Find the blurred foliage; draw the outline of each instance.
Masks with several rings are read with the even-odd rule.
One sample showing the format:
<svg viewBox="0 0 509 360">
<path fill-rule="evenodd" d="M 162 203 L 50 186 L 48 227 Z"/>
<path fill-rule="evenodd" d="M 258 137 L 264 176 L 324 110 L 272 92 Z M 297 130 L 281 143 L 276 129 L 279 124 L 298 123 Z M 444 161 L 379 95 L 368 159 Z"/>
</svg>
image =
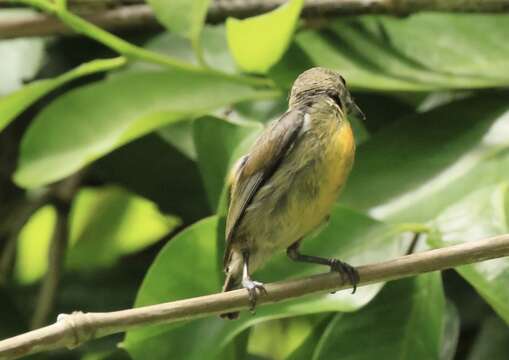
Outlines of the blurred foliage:
<svg viewBox="0 0 509 360">
<path fill-rule="evenodd" d="M 59 203 L 52 197 L 35 211 L 19 211 L 46 190 L 56 196 L 68 180 L 80 174 L 74 197 L 63 198 L 69 218 L 69 238 L 60 286 L 50 316 L 75 310 L 102 311 L 158 303 L 216 292 L 221 288 L 224 222 L 225 178 L 231 166 L 249 147 L 267 122 L 276 118 L 287 109 L 287 94 L 296 75 L 313 66 L 326 66 L 342 73 L 368 120 L 351 119 L 358 147 L 353 173 L 326 226 L 302 244 L 306 252 L 338 257 L 356 265 L 394 258 L 407 251 L 412 233 L 421 232 L 418 250 L 475 240 L 509 232 L 509 201 L 507 195 L 509 165 L 509 16 L 424 13 L 401 18 L 371 15 L 333 19 L 299 20 L 303 1 L 293 0 L 272 12 L 244 20 L 228 19 L 224 25 L 204 25 L 208 0 L 148 1 L 167 32 L 122 35 L 125 40 L 89 25 L 48 0 L 18 0 L 52 12 L 101 45 L 82 38 L 5 40 L 0 42 L 0 296 L 0 336 L 4 338 L 26 330 L 36 305 L 40 283 L 51 263 L 49 255 Z M 64 350 L 32 357 L 44 359 L 146 359 L 149 348 L 150 359 L 371 359 L 376 357 L 406 359 L 507 359 L 509 355 L 509 259 L 505 258 L 462 267 L 442 274 L 434 273 L 386 284 L 375 284 L 360 288 L 355 295 L 345 292 L 302 298 L 257 309 L 256 315 L 245 313 L 234 323 L 215 318 L 142 328 L 89 343 L 71 352 Z M 267 266 L 256 273 L 255 278 L 266 282 L 315 273 L 321 268 L 294 264 L 278 253 Z M 0 10 L 0 21 L 14 15 L 13 9 Z"/>
</svg>

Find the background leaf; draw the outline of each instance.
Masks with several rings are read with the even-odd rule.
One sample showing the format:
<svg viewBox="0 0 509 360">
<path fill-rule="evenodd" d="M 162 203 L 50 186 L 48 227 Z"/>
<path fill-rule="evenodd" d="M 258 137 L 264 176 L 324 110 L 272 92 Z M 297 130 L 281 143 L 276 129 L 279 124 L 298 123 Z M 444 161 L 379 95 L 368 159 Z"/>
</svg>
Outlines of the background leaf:
<svg viewBox="0 0 509 360">
<path fill-rule="evenodd" d="M 509 50 L 506 46 L 497 46 L 508 34 L 508 15 L 493 16 L 486 15 L 442 14 L 415 14 L 404 18 L 384 16 L 364 16 L 338 20 L 328 23 L 321 31 L 309 30 L 299 33 L 296 39 L 297 43 L 314 64 L 335 69 L 343 73 L 352 88 L 377 91 L 384 90 L 425 91 L 441 89 L 452 89 L 499 87 L 507 86 L 509 78 L 503 75 L 508 65 L 507 58 Z"/>
<path fill-rule="evenodd" d="M 429 112 L 404 119 L 386 127 L 359 147 L 356 156 L 356 161 L 341 201 L 346 204 L 361 211 L 365 211 L 376 218 L 400 222 L 424 222 L 433 219 L 439 211 L 462 198 L 464 194 L 491 183 L 497 182 L 507 177 L 506 171 L 509 167 L 505 165 L 508 160 L 505 150 L 509 145 L 509 116 L 506 97 L 487 96 L 467 99 L 443 106 Z"/>
<path fill-rule="evenodd" d="M 509 199 L 507 195 L 508 185 L 504 182 L 503 184 L 486 187 L 467 195 L 463 200 L 449 207 L 441 213 L 433 224 L 439 233 L 432 237 L 428 240 L 434 247 L 441 247 L 463 242 L 472 241 L 507 233 L 509 232 L 509 216 Z M 509 258 L 500 258 L 461 267 L 456 269 L 479 293 L 508 324 L 509 322 L 509 289 L 507 285 L 509 281 Z"/>
<path fill-rule="evenodd" d="M 67 257 L 67 267 L 72 270 L 78 269 L 87 270 L 110 266 L 121 257 L 141 250 L 160 240 L 180 224 L 178 218 L 161 214 L 154 203 L 119 188 L 110 186 L 98 189 L 84 188 L 78 194 L 73 204 L 70 243 L 70 248 Z"/>
<path fill-rule="evenodd" d="M 40 279 L 46 272 L 48 265 L 48 254 L 53 234 L 53 230 L 56 223 L 56 211 L 54 207 L 50 205 L 46 205 L 34 213 L 25 225 L 19 235 L 16 256 L 16 265 L 15 272 L 16 280 L 21 284 L 30 284 Z"/>
<path fill-rule="evenodd" d="M 104 60 L 95 60 L 80 66 L 68 72 L 53 79 L 41 80 L 32 83 L 15 92 L 0 99 L 0 132 L 18 115 L 34 102 L 54 89 L 76 78 L 88 75 L 97 72 L 110 70 L 121 66 L 125 63 L 125 59 L 121 58 Z"/>
<path fill-rule="evenodd" d="M 226 22 L 226 26 L 228 45 L 237 64 L 242 71 L 264 74 L 282 57 L 289 45 L 298 20 L 303 3 L 303 0 L 290 0 L 289 2 L 270 12 L 242 20 L 232 18 L 228 18 Z"/>
<path fill-rule="evenodd" d="M 312 359 L 368 359 L 379 358 L 410 359 L 438 359 L 445 311 L 445 300 L 439 273 L 430 273 L 410 279 L 401 280 L 389 284 L 373 302 L 358 312 L 344 315 L 337 315 L 325 331 Z M 377 327 L 377 331 L 371 331 L 372 327 Z M 379 324 L 384 324 L 380 329 Z"/>
<path fill-rule="evenodd" d="M 70 174 L 118 147 L 171 122 L 201 114 L 223 105 L 262 95 L 250 87 L 216 75 L 206 75 L 175 70 L 159 72 L 150 71 L 123 74 L 108 80 L 74 90 L 55 101 L 42 112 L 26 133 L 22 142 L 19 164 L 14 179 L 20 185 L 26 187 L 40 186 L 57 180 Z"/>
</svg>

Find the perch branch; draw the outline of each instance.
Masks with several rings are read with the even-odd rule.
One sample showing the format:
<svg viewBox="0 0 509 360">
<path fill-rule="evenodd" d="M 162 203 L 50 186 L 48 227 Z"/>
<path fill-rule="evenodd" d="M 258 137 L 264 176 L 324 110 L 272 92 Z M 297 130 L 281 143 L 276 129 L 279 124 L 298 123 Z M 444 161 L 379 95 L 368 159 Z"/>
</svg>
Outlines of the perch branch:
<svg viewBox="0 0 509 360">
<path fill-rule="evenodd" d="M 249 308 L 249 301 L 247 291 L 241 289 L 232 291 L 137 308 L 106 313 L 89 313 L 75 312 L 69 315 L 60 315 L 56 323 L 0 342 L 0 360 L 13 359 L 30 354 L 65 347 L 72 348 L 94 338 L 98 338 L 143 326 L 195 319 L 231 311 L 243 310 Z M 495 237 L 427 251 L 404 256 L 389 261 L 358 267 L 361 286 L 378 282 L 393 280 L 428 272 L 442 270 L 485 260 L 509 256 L 509 234 Z M 312 276 L 279 282 L 266 285 L 267 295 L 260 295 L 258 305 L 273 303 L 312 294 L 327 292 L 349 288 L 349 284 L 341 282 L 337 273 L 330 272 Z"/>
<path fill-rule="evenodd" d="M 383 14 L 404 15 L 424 11 L 465 12 L 495 13 L 509 11 L 509 0 L 459 0 L 453 1 L 417 0 L 306 0 L 303 10 L 303 16 L 309 18 L 329 16 L 371 14 Z M 110 31 L 133 29 L 143 29 L 159 27 L 150 7 L 137 1 L 79 1 L 75 0 L 70 2 L 71 9 L 74 3 L 77 12 L 87 20 Z M 71 29 L 55 18 L 47 15 L 37 14 L 24 14 L 9 20 L 3 20 L 0 24 L 0 38 L 11 38 L 29 36 L 41 36 L 73 33 Z M 210 5 L 207 16 L 207 22 L 216 23 L 224 21 L 228 16 L 243 18 L 267 12 L 282 4 L 286 0 L 215 0 Z M 127 2 L 135 5 L 123 5 Z M 110 8 L 111 4 L 119 6 Z M 101 9 L 100 3 L 104 4 Z"/>
</svg>

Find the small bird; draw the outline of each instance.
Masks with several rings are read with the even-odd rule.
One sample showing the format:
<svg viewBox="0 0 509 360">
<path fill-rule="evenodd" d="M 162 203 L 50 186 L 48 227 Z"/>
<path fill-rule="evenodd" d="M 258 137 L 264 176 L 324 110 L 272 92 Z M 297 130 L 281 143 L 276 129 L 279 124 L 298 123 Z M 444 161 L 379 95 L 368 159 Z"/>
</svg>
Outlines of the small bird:
<svg viewBox="0 0 509 360">
<path fill-rule="evenodd" d="M 353 267 L 339 260 L 300 254 L 299 248 L 302 238 L 326 221 L 339 193 L 345 184 L 354 160 L 355 140 L 346 114 L 353 112 L 364 118 L 364 114 L 354 102 L 347 88 L 344 78 L 336 72 L 325 68 L 316 67 L 303 72 L 293 84 L 289 101 L 289 110 L 267 127 L 255 142 L 248 153 L 237 161 L 228 177 L 229 193 L 229 204 L 226 225 L 226 245 L 224 257 L 224 268 L 226 275 L 223 292 L 243 287 L 248 290 L 252 311 L 256 304 L 257 290 L 262 293 L 266 292 L 262 283 L 252 280 L 251 274 L 262 265 L 275 253 L 286 249 L 289 258 L 296 261 L 326 265 L 340 273 L 342 278 L 346 276 L 355 289 L 359 280 L 357 272 Z M 239 316 L 237 312 L 220 315 L 226 318 L 233 319 Z"/>
</svg>

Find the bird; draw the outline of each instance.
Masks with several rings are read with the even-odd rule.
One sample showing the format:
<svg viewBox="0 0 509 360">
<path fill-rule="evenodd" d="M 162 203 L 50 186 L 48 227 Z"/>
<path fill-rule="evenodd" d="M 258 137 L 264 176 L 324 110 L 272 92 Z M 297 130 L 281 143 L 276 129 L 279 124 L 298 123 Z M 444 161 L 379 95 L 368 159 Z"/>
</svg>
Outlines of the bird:
<svg viewBox="0 0 509 360">
<path fill-rule="evenodd" d="M 353 165 L 355 150 L 355 140 L 347 115 L 353 113 L 364 119 L 364 115 L 348 91 L 345 79 L 337 72 L 326 68 L 314 67 L 303 72 L 295 80 L 290 93 L 288 111 L 265 128 L 246 154 L 235 163 L 227 179 L 228 197 L 228 207 L 225 236 L 226 243 L 223 264 L 226 276 L 222 292 L 243 288 L 247 289 L 252 312 L 255 307 L 258 296 L 266 292 L 263 283 L 253 280 L 251 274 L 266 263 L 274 253 L 285 250 L 290 260 L 326 265 L 352 283 L 354 293 L 359 277 L 355 268 L 337 259 L 300 254 L 299 247 L 303 238 L 326 222 L 338 195 L 344 186 Z M 221 314 L 222 318 L 233 319 L 238 318 L 238 312 Z"/>
</svg>

